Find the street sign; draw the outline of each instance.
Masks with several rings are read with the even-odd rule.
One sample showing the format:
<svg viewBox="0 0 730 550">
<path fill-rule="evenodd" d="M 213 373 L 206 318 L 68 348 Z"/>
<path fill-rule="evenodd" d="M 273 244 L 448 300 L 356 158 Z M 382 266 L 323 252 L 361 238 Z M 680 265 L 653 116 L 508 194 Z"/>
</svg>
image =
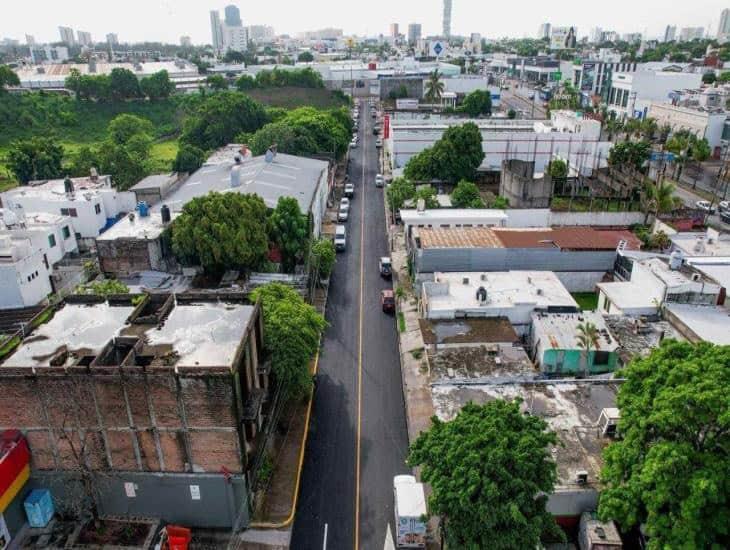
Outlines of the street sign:
<svg viewBox="0 0 730 550">
<path fill-rule="evenodd" d="M 431 42 L 431 52 L 432 56 L 438 57 L 444 53 L 446 49 L 446 45 L 440 41 Z"/>
</svg>

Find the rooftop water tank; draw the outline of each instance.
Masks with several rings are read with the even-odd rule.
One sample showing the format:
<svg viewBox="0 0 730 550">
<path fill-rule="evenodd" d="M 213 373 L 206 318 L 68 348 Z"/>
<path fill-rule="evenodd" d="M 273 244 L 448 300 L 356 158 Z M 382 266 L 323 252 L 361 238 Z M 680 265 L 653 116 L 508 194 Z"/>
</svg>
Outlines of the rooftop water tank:
<svg viewBox="0 0 730 550">
<path fill-rule="evenodd" d="M 137 208 L 140 217 L 147 217 L 149 214 L 149 207 L 146 201 L 141 201 L 137 203 Z"/>
<path fill-rule="evenodd" d="M 677 270 L 681 268 L 683 261 L 683 255 L 680 250 L 676 250 L 671 253 L 669 260 L 669 265 L 671 270 Z"/>
<path fill-rule="evenodd" d="M 230 184 L 232 188 L 236 188 L 241 186 L 240 170 L 240 166 L 237 164 L 232 167 L 230 174 Z"/>
<path fill-rule="evenodd" d="M 164 224 L 168 224 L 171 220 L 171 215 L 170 208 L 165 204 L 163 204 L 160 211 L 162 223 Z"/>
</svg>

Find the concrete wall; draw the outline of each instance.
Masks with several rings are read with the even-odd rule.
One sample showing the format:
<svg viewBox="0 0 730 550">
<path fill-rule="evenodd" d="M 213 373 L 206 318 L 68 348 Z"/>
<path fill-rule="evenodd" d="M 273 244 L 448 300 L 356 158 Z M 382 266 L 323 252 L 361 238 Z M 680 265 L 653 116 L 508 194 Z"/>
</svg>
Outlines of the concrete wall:
<svg viewBox="0 0 730 550">
<path fill-rule="evenodd" d="M 566 289 L 570 292 L 592 292 L 596 290 L 596 285 L 603 280 L 608 270 L 602 271 L 556 271 L 555 274 Z"/>
<path fill-rule="evenodd" d="M 622 227 L 644 222 L 644 214 L 640 212 L 554 212 L 547 209 L 511 209 L 506 211 L 508 215 L 506 227 L 534 227 L 567 226 Z"/>
<path fill-rule="evenodd" d="M 511 208 L 548 208 L 552 194 L 552 179 L 544 176 L 539 178 L 534 178 L 534 162 L 528 162 L 515 159 L 503 162 L 500 177 L 499 194 L 508 199 Z"/>
<path fill-rule="evenodd" d="M 43 257 L 41 251 L 37 251 L 32 254 L 15 262 L 0 264 L 0 309 L 18 308 L 36 305 L 52 292 L 49 274 L 43 261 Z"/>
<path fill-rule="evenodd" d="M 96 243 L 101 272 L 118 277 L 125 277 L 137 272 L 146 270 L 167 271 L 173 266 L 166 260 L 167 255 L 164 253 L 162 239 L 158 238 L 153 240 L 135 239 L 97 240 Z"/>
<path fill-rule="evenodd" d="M 575 374 L 583 371 L 585 361 L 582 351 L 578 349 L 564 350 L 553 349 L 542 346 L 538 346 L 538 356 L 534 359 L 540 363 L 541 372 L 548 374 L 557 374 L 566 373 Z M 615 371 L 617 364 L 617 353 L 610 352 L 607 364 L 601 365 L 594 365 L 595 350 L 589 353 L 589 374 L 596 374 Z"/>
<path fill-rule="evenodd" d="M 379 79 L 380 85 L 380 99 L 388 99 L 392 90 L 398 92 L 401 86 L 405 86 L 408 92 L 408 96 L 406 97 L 421 99 L 424 94 L 424 77 L 420 76 L 416 77 L 389 77 Z"/>
</svg>

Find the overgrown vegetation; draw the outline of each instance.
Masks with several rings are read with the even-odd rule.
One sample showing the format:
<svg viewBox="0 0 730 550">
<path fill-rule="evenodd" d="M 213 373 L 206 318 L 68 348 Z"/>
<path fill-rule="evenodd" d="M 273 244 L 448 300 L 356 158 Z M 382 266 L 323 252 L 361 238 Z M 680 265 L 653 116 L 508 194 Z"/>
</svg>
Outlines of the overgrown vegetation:
<svg viewBox="0 0 730 550">
<path fill-rule="evenodd" d="M 478 127 L 473 123 L 469 122 L 459 126 L 453 126 L 447 129 L 439 140 L 435 142 L 433 146 L 425 149 L 410 159 L 406 165 L 404 172 L 405 177 L 412 181 L 424 181 L 429 182 L 433 179 L 448 182 L 457 182 L 461 180 L 473 181 L 477 171 L 484 158 L 484 153 L 482 149 L 482 137 Z"/>
<path fill-rule="evenodd" d="M 115 279 L 105 279 L 100 281 L 95 281 L 78 286 L 76 289 L 76 294 L 85 294 L 107 296 L 117 294 L 129 294 L 129 288 L 123 283 Z"/>
</svg>

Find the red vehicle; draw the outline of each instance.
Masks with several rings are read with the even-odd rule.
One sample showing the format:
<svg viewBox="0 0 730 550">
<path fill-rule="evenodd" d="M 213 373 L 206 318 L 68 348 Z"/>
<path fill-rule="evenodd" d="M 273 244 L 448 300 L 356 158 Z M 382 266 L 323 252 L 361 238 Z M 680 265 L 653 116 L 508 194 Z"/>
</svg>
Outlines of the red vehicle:
<svg viewBox="0 0 730 550">
<path fill-rule="evenodd" d="M 395 301 L 394 294 L 393 290 L 382 290 L 381 293 L 381 304 L 383 312 L 388 313 L 393 313 L 395 310 Z"/>
</svg>

